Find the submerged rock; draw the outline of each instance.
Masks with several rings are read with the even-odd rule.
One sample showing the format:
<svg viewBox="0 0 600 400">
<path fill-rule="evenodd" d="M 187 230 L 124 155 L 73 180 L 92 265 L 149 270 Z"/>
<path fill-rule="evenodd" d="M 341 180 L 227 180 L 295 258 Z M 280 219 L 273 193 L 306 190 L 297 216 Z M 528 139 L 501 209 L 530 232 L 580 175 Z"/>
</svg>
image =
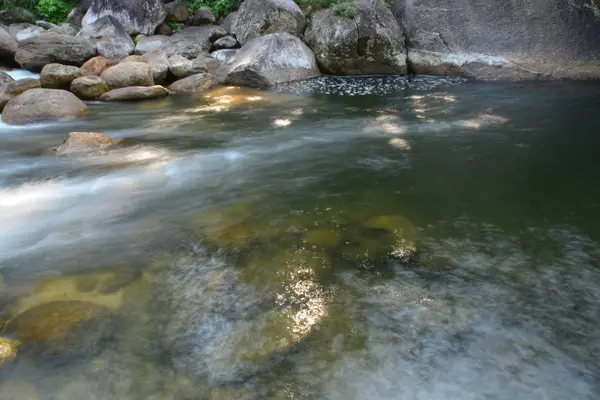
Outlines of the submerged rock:
<svg viewBox="0 0 600 400">
<path fill-rule="evenodd" d="M 81 65 L 90 58 L 96 55 L 96 50 L 93 44 L 87 39 L 67 35 L 44 33 L 38 37 L 21 41 L 15 56 L 16 62 L 26 69 L 36 71 L 40 71 L 45 65 L 53 62 L 71 65 Z"/>
<path fill-rule="evenodd" d="M 101 78 L 105 80 L 111 90 L 112 89 L 133 86 L 153 86 L 154 84 L 151 66 L 147 63 L 135 62 L 127 62 L 123 63 L 120 63 L 107 69 L 101 74 Z"/>
<path fill-rule="evenodd" d="M 94 75 L 89 75 L 91 76 L 86 76 L 75 79 L 71 84 L 70 89 L 71 92 L 81 99 L 90 100 L 95 99 L 99 97 L 110 90 L 107 84 L 103 79 L 99 77 Z"/>
<path fill-rule="evenodd" d="M 198 92 L 203 91 L 209 89 L 217 84 L 216 76 L 208 73 L 199 73 L 177 81 L 170 85 L 169 89 L 176 92 Z"/>
<path fill-rule="evenodd" d="M 82 76 L 89 76 L 94 75 L 98 76 L 112 65 L 111 61 L 104 57 L 100 56 L 96 56 L 87 61 L 81 66 L 80 71 Z"/>
<path fill-rule="evenodd" d="M 0 369 L 5 366 L 13 362 L 17 356 L 18 351 L 21 344 L 19 341 L 14 340 L 0 337 Z"/>
<path fill-rule="evenodd" d="M 92 303 L 73 301 L 60 301 L 43 304 L 28 310 L 18 315 L 9 322 L 4 331 L 7 334 L 13 335 L 22 342 L 25 350 L 31 350 L 40 355 L 61 355 L 70 356 L 90 354 L 98 349 L 99 341 L 110 334 L 110 327 L 107 321 L 109 314 L 108 309 Z"/>
<path fill-rule="evenodd" d="M 30 383 L 25 382 L 16 380 L 8 380 L 0 383 L 0 399 L 5 400 L 40 400 L 39 395 L 34 385 Z"/>
<path fill-rule="evenodd" d="M 239 9 L 232 24 L 230 29 L 240 43 L 244 45 L 251 40 L 266 34 L 278 32 L 284 32 L 296 36 L 300 36 L 304 30 L 305 24 L 306 23 L 304 14 L 297 4 L 292 0 L 245 0 Z"/>
<path fill-rule="evenodd" d="M 359 0 L 348 4 L 356 10 L 356 15 L 353 19 L 336 15 L 332 9 L 327 9 L 315 12 L 311 18 L 311 23 L 305 34 L 305 40 L 314 53 L 319 65 L 324 72 L 335 75 L 390 74 L 407 74 L 406 52 L 402 30 L 391 11 L 378 0 Z"/>
<path fill-rule="evenodd" d="M 287 33 L 274 33 L 251 40 L 236 53 L 236 57 L 232 64 L 228 66 L 228 70 L 225 82 L 229 84 L 256 87 L 271 87 L 281 83 L 312 78 L 321 75 L 312 51 L 298 38 Z"/>
<path fill-rule="evenodd" d="M 93 0 L 82 21 L 83 26 L 88 25 L 105 16 L 111 16 L 117 20 L 126 30 L 128 34 L 133 35 L 140 33 L 147 35 L 153 34 L 157 27 L 165 20 L 166 14 L 162 0 L 129 0 L 125 2 L 121 0 Z"/>
<path fill-rule="evenodd" d="M 44 66 L 41 72 L 40 77 L 41 86 L 44 88 L 55 89 L 69 89 L 72 81 L 81 76 L 80 69 L 77 67 L 64 65 L 55 63 L 51 63 Z"/>
<path fill-rule="evenodd" d="M 3 111 L 2 116 L 2 120 L 6 123 L 12 125 L 17 125 L 76 118 L 81 116 L 87 112 L 87 106 L 73 94 L 65 90 L 53 89 L 30 89 L 9 101 Z"/>
<path fill-rule="evenodd" d="M 139 87 L 126 87 L 112 90 L 103 94 L 100 98 L 101 101 L 126 101 L 151 99 L 168 96 L 169 92 L 167 89 L 159 85 L 153 85 L 155 86 Z"/>
<path fill-rule="evenodd" d="M 71 132 L 60 146 L 56 147 L 55 150 L 58 154 L 65 154 L 81 152 L 96 151 L 104 149 L 114 144 L 114 140 L 110 137 L 100 133 L 88 132 Z"/>
</svg>

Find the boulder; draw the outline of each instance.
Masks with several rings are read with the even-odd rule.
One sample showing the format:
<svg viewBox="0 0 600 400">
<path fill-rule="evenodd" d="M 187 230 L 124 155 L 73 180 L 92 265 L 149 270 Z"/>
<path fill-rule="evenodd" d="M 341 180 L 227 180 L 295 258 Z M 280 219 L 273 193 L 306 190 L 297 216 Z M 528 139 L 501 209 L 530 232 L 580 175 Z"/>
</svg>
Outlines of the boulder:
<svg viewBox="0 0 600 400">
<path fill-rule="evenodd" d="M 111 334 L 111 328 L 106 322 L 110 314 L 107 309 L 96 304 L 80 301 L 58 301 L 43 304 L 32 308 L 16 316 L 5 328 L 6 333 L 14 336 L 23 343 L 24 350 L 29 351 L 37 355 L 50 356 L 73 356 L 86 355 L 101 349 L 99 345 L 100 341 Z"/>
<path fill-rule="evenodd" d="M 80 69 L 77 67 L 64 65 L 56 63 L 46 64 L 42 70 L 40 76 L 40 80 L 42 88 L 57 89 L 69 89 L 72 81 L 81 76 Z"/>
<path fill-rule="evenodd" d="M 69 13 L 67 17 L 67 23 L 75 27 L 76 29 L 80 29 L 82 24 L 82 20 L 84 15 L 84 13 L 82 9 L 78 7 L 74 7 Z"/>
<path fill-rule="evenodd" d="M 88 132 L 70 132 L 61 145 L 51 149 L 62 155 L 66 154 L 96 151 L 102 150 L 114 144 L 114 140 L 108 136 L 100 133 Z"/>
<path fill-rule="evenodd" d="M 104 57 L 100 56 L 96 56 L 87 61 L 81 66 L 80 71 L 82 76 L 87 76 L 94 75 L 98 76 L 104 71 L 109 68 L 113 64 L 109 60 Z"/>
<path fill-rule="evenodd" d="M 224 49 L 222 50 L 218 50 L 211 53 L 211 56 L 216 60 L 225 65 L 232 64 L 235 59 L 236 54 L 238 50 L 236 49 Z"/>
<path fill-rule="evenodd" d="M 43 20 L 39 20 L 35 22 L 35 25 L 44 29 L 44 30 L 48 30 L 53 28 L 57 26 L 57 25 Z"/>
<path fill-rule="evenodd" d="M 27 78 L 18 80 L 10 81 L 0 85 L 0 111 L 3 110 L 6 105 L 12 98 L 16 97 L 29 89 L 40 88 L 41 86 L 39 79 Z"/>
<path fill-rule="evenodd" d="M 9 82 L 13 82 L 14 80 L 10 75 L 3 71 L 0 71 L 0 85 L 2 85 Z"/>
<path fill-rule="evenodd" d="M 44 65 L 54 62 L 72 65 L 81 65 L 87 60 L 96 55 L 96 50 L 91 42 L 87 39 L 66 35 L 45 33 L 38 37 L 19 42 L 19 46 L 14 59 L 25 69 L 36 71 L 41 71 Z"/>
<path fill-rule="evenodd" d="M 83 37 L 96 40 L 96 49 L 98 53 L 111 61 L 111 62 L 116 63 L 134 52 L 135 44 L 123 26 L 114 18 L 108 15 L 98 19 L 94 22 L 84 26 L 77 35 Z"/>
<path fill-rule="evenodd" d="M 82 25 L 88 25 L 93 23 L 101 17 L 109 15 L 119 21 L 130 35 L 141 33 L 145 35 L 152 35 L 158 26 L 165 20 L 166 14 L 162 0 L 92 0 L 89 8 L 83 18 Z"/>
<path fill-rule="evenodd" d="M 150 99 L 168 96 L 169 92 L 165 87 L 158 85 L 154 86 L 148 86 L 128 87 L 116 89 L 107 92 L 100 96 L 100 100 L 105 101 L 126 101 Z"/>
<path fill-rule="evenodd" d="M 281 83 L 312 78 L 320 75 L 316 60 L 311 50 L 298 38 L 288 33 L 278 32 L 253 39 L 239 49 L 233 62 L 229 65 L 225 82 L 234 85 L 257 87 L 270 87 Z"/>
<path fill-rule="evenodd" d="M 447 1 L 433 0 L 412 1 L 392 0 L 391 5 L 394 13 L 406 32 L 409 64 L 412 72 L 421 74 L 460 75 L 481 79 L 600 78 L 600 9 L 597 2 L 586 0 L 576 0 L 565 2 L 555 2 L 544 0 L 533 0 L 521 3 L 508 0 L 481 3 L 476 6 L 469 0 L 455 0 L 450 7 Z"/>
<path fill-rule="evenodd" d="M 149 52 L 142 56 L 143 60 L 149 64 L 150 64 L 154 83 L 161 84 L 166 81 L 169 71 L 169 62 L 166 56 L 161 52 Z"/>
<path fill-rule="evenodd" d="M 200 73 L 177 81 L 170 85 L 169 89 L 175 92 L 196 92 L 203 91 L 209 89 L 217 84 L 216 78 L 214 75 L 207 73 Z"/>
<path fill-rule="evenodd" d="M 175 55 L 168 59 L 169 63 L 169 69 L 171 73 L 176 79 L 181 79 L 193 75 L 205 72 L 209 71 L 208 70 L 206 63 L 204 63 L 202 59 L 189 60 L 179 55 Z"/>
<path fill-rule="evenodd" d="M 38 37 L 45 31 L 43 28 L 34 25 L 19 31 L 15 36 L 15 39 L 19 42 L 28 39 L 36 37 Z"/>
<path fill-rule="evenodd" d="M 213 48 L 217 50 L 224 49 L 231 49 L 239 47 L 239 44 L 236 39 L 232 36 L 228 35 L 217 40 L 213 43 Z"/>
<path fill-rule="evenodd" d="M 87 106 L 73 94 L 65 90 L 53 89 L 31 89 L 10 100 L 4 109 L 2 115 L 2 120 L 9 125 L 18 125 L 67 119 L 73 119 L 83 115 L 87 110 Z"/>
<path fill-rule="evenodd" d="M 141 55 L 130 55 L 119 62 L 119 63 L 132 62 L 139 62 L 146 63 L 146 59 Z"/>
<path fill-rule="evenodd" d="M 358 10 L 356 15 L 352 20 L 346 17 L 335 15 L 331 8 L 312 13 L 311 23 L 305 34 L 305 41 L 314 53 L 322 71 L 329 74 L 338 75 L 385 74 L 406 74 L 407 70 L 406 55 L 403 33 L 401 29 L 390 10 L 378 0 L 359 0 L 348 4 Z"/>
<path fill-rule="evenodd" d="M 4 29 L 0 27 L 0 62 L 4 61 L 9 64 L 11 64 L 14 62 L 14 58 L 18 48 L 18 44 L 16 40 L 11 36 L 9 32 Z"/>
<path fill-rule="evenodd" d="M 190 24 L 195 26 L 206 25 L 210 25 L 215 24 L 216 20 L 215 16 L 213 14 L 209 8 L 205 7 L 201 7 L 201 8 L 197 10 Z"/>
<path fill-rule="evenodd" d="M 232 27 L 234 22 L 237 17 L 238 12 L 234 11 L 225 17 L 221 26 L 224 29 L 228 32 L 231 32 Z"/>
<path fill-rule="evenodd" d="M 88 100 L 95 99 L 99 97 L 110 90 L 107 84 L 103 79 L 98 76 L 91 75 L 77 78 L 71 82 L 70 91 L 74 94 L 81 99 Z"/>
<path fill-rule="evenodd" d="M 78 28 L 68 23 L 64 23 L 48 30 L 48 32 L 52 33 L 68 35 L 75 36 L 78 32 Z"/>
<path fill-rule="evenodd" d="M 164 5 L 166 13 L 166 20 L 170 22 L 180 23 L 184 23 L 188 21 L 189 16 L 189 12 L 187 7 L 180 1 L 174 1 Z"/>
<path fill-rule="evenodd" d="M 14 23 L 8 26 L 8 31 L 15 40 L 18 33 L 28 28 L 35 27 L 36 25 L 30 23 L 26 23 L 22 22 L 20 23 Z"/>
<path fill-rule="evenodd" d="M 14 23 L 22 22 L 35 23 L 36 19 L 35 15 L 30 11 L 24 8 L 20 7 L 10 7 L 12 8 L 0 11 L 0 24 L 7 25 Z"/>
<path fill-rule="evenodd" d="M 305 26 L 305 17 L 302 11 L 296 3 L 292 0 L 245 0 L 242 4 L 231 26 L 231 33 L 235 34 L 238 41 L 243 45 L 252 39 L 267 34 L 277 32 L 286 32 L 292 35 L 300 36 L 304 30 Z"/>
<path fill-rule="evenodd" d="M 137 43 L 134 53 L 140 55 L 167 47 L 170 41 L 170 37 L 162 35 L 154 35 L 141 38 Z"/>
<path fill-rule="evenodd" d="M 164 23 L 157 27 L 155 34 L 157 35 L 170 36 L 173 34 L 173 30 L 168 24 Z"/>
<path fill-rule="evenodd" d="M 101 74 L 101 78 L 105 80 L 111 90 L 112 89 L 133 86 L 153 86 L 154 84 L 151 67 L 150 64 L 138 62 L 126 62 L 124 63 L 120 63 L 107 69 Z"/>
</svg>

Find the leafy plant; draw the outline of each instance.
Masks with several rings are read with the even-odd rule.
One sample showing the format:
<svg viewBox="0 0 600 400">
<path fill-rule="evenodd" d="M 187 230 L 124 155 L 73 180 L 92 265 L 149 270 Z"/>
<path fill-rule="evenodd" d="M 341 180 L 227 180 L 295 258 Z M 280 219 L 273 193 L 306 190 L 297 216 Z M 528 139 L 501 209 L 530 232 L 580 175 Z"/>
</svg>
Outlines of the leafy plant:
<svg viewBox="0 0 600 400">
<path fill-rule="evenodd" d="M 181 25 L 177 23 L 173 22 L 167 22 L 167 24 L 173 31 L 174 32 L 178 33 L 181 32 Z"/>
<path fill-rule="evenodd" d="M 337 3 L 339 4 L 335 4 L 332 8 L 333 13 L 336 15 L 344 17 L 351 19 L 354 19 L 357 15 L 357 10 L 355 6 L 347 3 Z"/>
<path fill-rule="evenodd" d="M 65 21 L 69 13 L 73 7 L 77 5 L 78 1 L 76 0 L 39 0 L 35 6 L 35 11 L 44 19 L 51 22 L 56 23 L 61 23 Z"/>
<path fill-rule="evenodd" d="M 241 4 L 242 0 L 186 0 L 185 3 L 191 12 L 195 13 L 199 9 L 203 7 L 208 7 L 212 11 L 215 16 L 224 16 L 236 10 Z"/>
</svg>

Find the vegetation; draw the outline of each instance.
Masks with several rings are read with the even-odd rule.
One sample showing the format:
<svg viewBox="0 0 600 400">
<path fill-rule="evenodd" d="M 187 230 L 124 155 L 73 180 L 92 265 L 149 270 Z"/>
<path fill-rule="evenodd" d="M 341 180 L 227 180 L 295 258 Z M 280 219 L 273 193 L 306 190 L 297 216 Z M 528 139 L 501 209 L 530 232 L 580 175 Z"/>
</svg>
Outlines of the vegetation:
<svg viewBox="0 0 600 400">
<path fill-rule="evenodd" d="M 55 23 L 61 23 L 65 21 L 72 8 L 79 4 L 79 0 L 0 0 L 0 9 L 10 9 L 14 7 L 21 7 L 33 11 L 45 20 Z"/>
<path fill-rule="evenodd" d="M 342 3 L 335 4 L 332 8 L 333 13 L 336 15 L 344 17 L 351 19 L 355 18 L 357 14 L 357 9 L 353 5 L 346 3 L 342 2 Z"/>
<path fill-rule="evenodd" d="M 189 8 L 191 12 L 195 13 L 199 8 L 206 7 L 210 9 L 216 17 L 225 16 L 230 13 L 234 11 L 239 7 L 243 0 L 185 0 L 185 5 Z"/>
<path fill-rule="evenodd" d="M 173 22 L 167 22 L 167 25 L 171 28 L 173 32 L 178 33 L 182 31 L 180 24 Z"/>
</svg>

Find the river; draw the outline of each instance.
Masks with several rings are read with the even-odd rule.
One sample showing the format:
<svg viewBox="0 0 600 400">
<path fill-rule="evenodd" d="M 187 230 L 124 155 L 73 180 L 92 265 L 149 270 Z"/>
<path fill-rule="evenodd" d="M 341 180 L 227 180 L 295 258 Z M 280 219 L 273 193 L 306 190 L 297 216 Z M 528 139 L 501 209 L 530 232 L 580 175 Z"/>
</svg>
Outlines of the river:
<svg viewBox="0 0 600 400">
<path fill-rule="evenodd" d="M 89 114 L 81 120 L 22 127 L 0 126 L 0 319 L 29 328 L 29 338 L 13 363 L 0 370 L 0 396 L 4 399 L 52 400 L 181 399 L 541 399 L 600 399 L 600 122 L 600 84 L 583 82 L 485 83 L 436 77 L 370 78 L 325 78 L 288 85 L 269 92 L 227 87 L 201 94 L 135 103 L 89 103 Z M 99 153 L 59 156 L 49 150 L 73 131 L 97 131 L 121 140 L 119 145 Z M 89 306 L 83 325 L 75 315 L 81 304 Z M 54 329 L 70 334 L 58 338 L 47 333 Z"/>
</svg>

